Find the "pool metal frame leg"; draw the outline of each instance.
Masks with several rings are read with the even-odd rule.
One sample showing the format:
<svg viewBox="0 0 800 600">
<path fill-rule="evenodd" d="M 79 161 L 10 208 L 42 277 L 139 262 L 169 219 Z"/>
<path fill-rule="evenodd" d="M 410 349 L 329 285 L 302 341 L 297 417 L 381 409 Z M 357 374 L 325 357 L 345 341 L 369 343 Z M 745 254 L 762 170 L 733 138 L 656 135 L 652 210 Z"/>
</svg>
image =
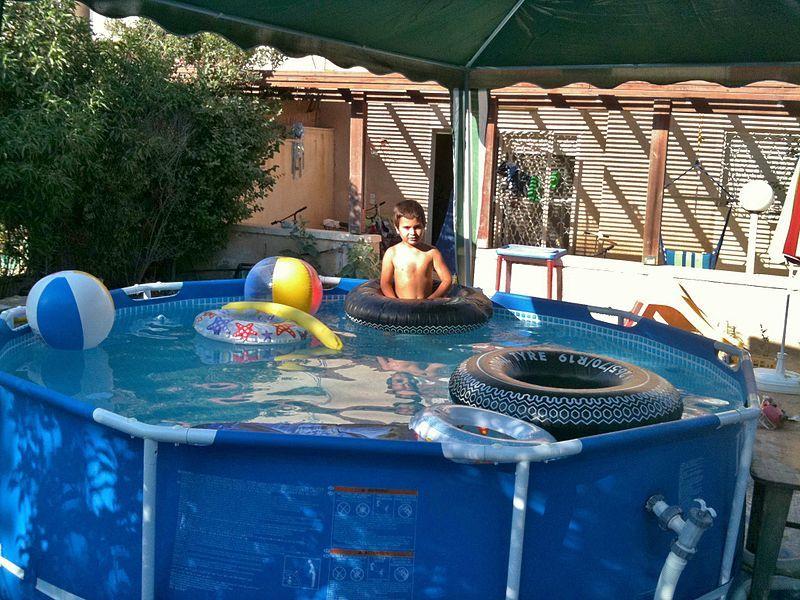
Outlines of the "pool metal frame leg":
<svg viewBox="0 0 800 600">
<path fill-rule="evenodd" d="M 158 442 L 145 438 L 144 442 L 143 473 L 142 535 L 142 560 L 141 583 L 141 600 L 153 600 L 155 596 L 155 541 L 157 477 Z"/>
<path fill-rule="evenodd" d="M 517 462 L 515 474 L 515 485 L 512 512 L 512 518 L 507 579 L 506 600 L 518 600 L 520 592 L 520 584 L 524 539 L 524 535 L 528 496 L 530 463 L 526 461 Z"/>
<path fill-rule="evenodd" d="M 744 508 L 756 430 L 760 409 L 757 405 L 720 415 L 721 425 L 728 425 L 739 422 L 743 423 L 744 431 L 740 452 L 738 469 L 731 509 L 723 553 L 719 582 L 720 586 L 730 583 L 733 564 L 738 546 L 740 528 L 744 518 Z M 725 417 L 731 415 L 729 419 Z"/>
<path fill-rule="evenodd" d="M 155 576 L 156 570 L 155 553 L 158 442 L 199 446 L 213 445 L 217 431 L 199 428 L 173 427 L 146 424 L 132 418 L 122 416 L 102 408 L 92 410 L 92 417 L 94 421 L 118 431 L 143 440 L 142 523 L 142 555 L 141 596 L 142 600 L 155 600 Z"/>
</svg>

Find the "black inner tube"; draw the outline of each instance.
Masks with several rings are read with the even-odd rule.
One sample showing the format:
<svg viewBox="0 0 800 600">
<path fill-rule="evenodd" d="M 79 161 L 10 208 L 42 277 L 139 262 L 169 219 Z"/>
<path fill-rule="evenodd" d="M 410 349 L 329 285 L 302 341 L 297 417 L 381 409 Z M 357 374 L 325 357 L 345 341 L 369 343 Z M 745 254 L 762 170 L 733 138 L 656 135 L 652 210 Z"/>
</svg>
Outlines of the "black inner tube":
<svg viewBox="0 0 800 600">
<path fill-rule="evenodd" d="M 635 372 L 622 363 L 604 358 L 571 353 L 551 354 L 546 351 L 512 350 L 493 355 L 490 359 L 480 361 L 482 369 L 503 375 L 514 383 L 523 387 L 546 388 L 572 391 L 608 389 L 622 385 L 634 378 Z"/>
<path fill-rule="evenodd" d="M 505 348 L 474 356 L 463 362 L 451 375 L 449 387 L 453 402 L 495 411 L 530 422 L 541 427 L 560 440 L 614 431 L 679 419 L 683 411 L 683 401 L 675 387 L 658 375 L 635 365 L 602 356 L 549 347 L 530 347 L 526 348 Z"/>
<path fill-rule="evenodd" d="M 418 300 L 387 298 L 381 291 L 379 282 L 373 280 L 360 285 L 349 292 L 345 301 L 345 311 L 348 317 L 357 323 L 384 330 L 402 333 L 435 334 L 457 333 L 474 329 L 484 324 L 492 315 L 492 303 L 479 289 L 455 286 L 449 291 L 448 296 L 431 300 L 426 299 Z"/>
<path fill-rule="evenodd" d="M 582 374 L 555 373 L 529 372 L 516 374 L 509 373 L 509 376 L 524 383 L 536 386 L 561 389 L 571 391 L 583 389 L 601 389 L 610 387 L 614 384 L 610 378 L 603 380 L 596 378 L 587 377 Z"/>
</svg>

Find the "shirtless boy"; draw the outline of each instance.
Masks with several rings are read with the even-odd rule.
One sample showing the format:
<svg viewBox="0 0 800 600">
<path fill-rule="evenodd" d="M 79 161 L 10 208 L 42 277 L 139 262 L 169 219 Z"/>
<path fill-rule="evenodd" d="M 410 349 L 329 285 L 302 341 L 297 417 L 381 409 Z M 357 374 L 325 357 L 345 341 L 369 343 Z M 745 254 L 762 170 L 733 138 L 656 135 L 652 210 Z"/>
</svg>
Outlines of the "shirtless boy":
<svg viewBox="0 0 800 600">
<path fill-rule="evenodd" d="M 420 204 L 412 200 L 406 200 L 397 204 L 394 209 L 394 222 L 402 241 L 388 249 L 383 258 L 380 283 L 382 292 L 386 297 L 406 299 L 435 299 L 446 295 L 452 284 L 452 276 L 438 249 L 423 242 L 422 238 L 426 224 L 425 214 Z M 433 290 L 433 271 L 437 274 L 441 282 L 437 288 Z"/>
</svg>

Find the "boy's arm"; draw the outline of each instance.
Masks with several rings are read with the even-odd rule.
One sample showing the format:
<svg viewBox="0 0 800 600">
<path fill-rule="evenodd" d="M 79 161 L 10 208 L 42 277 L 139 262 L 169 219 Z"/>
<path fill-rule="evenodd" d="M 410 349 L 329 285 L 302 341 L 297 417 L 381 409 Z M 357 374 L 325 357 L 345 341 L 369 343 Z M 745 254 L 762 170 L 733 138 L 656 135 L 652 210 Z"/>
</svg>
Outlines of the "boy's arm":
<svg viewBox="0 0 800 600">
<path fill-rule="evenodd" d="M 439 250 L 437 249 L 432 249 L 433 268 L 441 281 L 440 285 L 437 288 L 427 299 L 432 299 L 443 297 L 450 290 L 452 283 L 452 276 Z"/>
<path fill-rule="evenodd" d="M 383 259 L 380 280 L 380 285 L 383 295 L 389 298 L 397 298 L 394 288 L 394 270 L 393 259 L 394 249 L 393 247 L 386 250 Z"/>
</svg>

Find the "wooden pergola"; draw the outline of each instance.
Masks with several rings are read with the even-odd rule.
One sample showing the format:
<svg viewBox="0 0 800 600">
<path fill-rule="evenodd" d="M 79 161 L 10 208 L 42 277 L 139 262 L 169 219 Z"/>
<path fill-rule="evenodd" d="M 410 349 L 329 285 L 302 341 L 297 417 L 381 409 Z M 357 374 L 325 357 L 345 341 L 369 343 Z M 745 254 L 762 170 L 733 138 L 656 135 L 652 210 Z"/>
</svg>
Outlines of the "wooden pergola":
<svg viewBox="0 0 800 600">
<path fill-rule="evenodd" d="M 700 81 L 666 85 L 656 85 L 643 82 L 629 82 L 612 89 L 602 89 L 586 84 L 574 84 L 566 87 L 546 89 L 530 84 L 522 84 L 491 90 L 490 94 L 486 140 L 487 151 L 480 202 L 477 247 L 488 247 L 491 228 L 498 138 L 497 120 L 499 108 L 568 108 L 586 111 L 651 111 L 652 117 L 645 222 L 643 236 L 642 261 L 646 264 L 659 264 L 661 257 L 660 247 L 661 225 L 669 132 L 673 114 L 680 113 L 789 116 L 800 117 L 800 86 L 779 82 L 762 82 L 738 88 L 729 88 Z M 364 194 L 367 111 L 368 102 L 448 103 L 450 98 L 449 90 L 433 82 L 414 82 L 399 74 L 379 75 L 357 72 L 320 72 L 264 71 L 258 91 L 290 99 L 350 103 L 350 200 L 351 230 L 364 232 Z"/>
</svg>

